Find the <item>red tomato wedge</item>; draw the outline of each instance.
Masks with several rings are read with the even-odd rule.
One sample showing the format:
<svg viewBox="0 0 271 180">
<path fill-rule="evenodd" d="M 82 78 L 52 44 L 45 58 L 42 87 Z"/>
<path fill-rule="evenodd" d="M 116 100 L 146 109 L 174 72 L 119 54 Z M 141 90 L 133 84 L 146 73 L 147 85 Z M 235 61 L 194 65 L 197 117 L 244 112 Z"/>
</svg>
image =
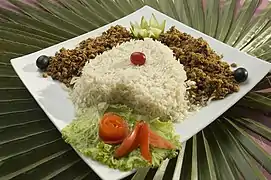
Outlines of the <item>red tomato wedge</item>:
<svg viewBox="0 0 271 180">
<path fill-rule="evenodd" d="M 119 144 L 126 138 L 129 133 L 129 130 L 128 125 L 125 120 L 121 117 L 113 113 L 106 113 L 102 118 L 100 121 L 99 126 L 99 136 L 101 140 L 107 144 Z"/>
<path fill-rule="evenodd" d="M 164 138 L 160 136 L 154 132 L 150 129 L 148 124 L 142 121 L 138 121 L 132 133 L 124 139 L 122 143 L 116 150 L 113 157 L 120 158 L 127 155 L 134 150 L 140 146 L 140 150 L 142 157 L 150 163 L 152 163 L 152 158 L 150 150 L 150 146 L 157 148 L 166 149 L 173 149 L 177 148 L 171 143 Z"/>
<path fill-rule="evenodd" d="M 150 144 L 152 147 L 164 149 L 174 149 L 176 148 L 175 145 L 174 145 L 167 140 L 157 134 L 151 130 L 149 128 L 149 138 Z"/>
<path fill-rule="evenodd" d="M 124 140 L 120 146 L 115 150 L 114 156 L 117 158 L 119 158 L 125 156 L 134 150 L 139 146 L 139 141 L 138 139 L 141 128 L 143 123 L 142 122 L 138 122 L 135 127 L 135 128 L 131 134 L 125 139 Z"/>
<path fill-rule="evenodd" d="M 144 123 L 141 128 L 139 138 L 140 144 L 140 148 L 141 154 L 145 160 L 146 160 L 150 163 L 152 163 L 152 157 L 150 152 L 149 141 L 149 128 L 147 123 Z"/>
</svg>

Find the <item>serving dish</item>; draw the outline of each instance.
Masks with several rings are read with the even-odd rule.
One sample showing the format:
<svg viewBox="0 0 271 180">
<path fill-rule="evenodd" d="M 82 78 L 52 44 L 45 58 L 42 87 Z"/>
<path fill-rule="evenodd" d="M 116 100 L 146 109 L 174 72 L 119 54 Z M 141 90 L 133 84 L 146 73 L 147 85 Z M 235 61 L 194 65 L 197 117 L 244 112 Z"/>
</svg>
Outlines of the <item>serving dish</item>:
<svg viewBox="0 0 271 180">
<path fill-rule="evenodd" d="M 75 116 L 75 112 L 73 104 L 69 98 L 68 92 L 63 89 L 63 85 L 48 78 L 42 78 L 42 74 L 37 70 L 35 62 L 38 57 L 44 54 L 52 56 L 60 49 L 64 47 L 67 49 L 75 47 L 82 41 L 90 37 L 94 37 L 99 35 L 113 25 L 121 25 L 125 27 L 129 27 L 131 22 L 135 21 L 139 22 L 142 15 L 148 19 L 154 14 L 158 20 L 167 20 L 166 29 L 174 25 L 178 29 L 191 35 L 196 38 L 201 37 L 208 42 L 211 47 L 218 53 L 223 55 L 223 59 L 230 64 L 235 62 L 239 66 L 245 67 L 249 73 L 249 78 L 247 82 L 240 85 L 240 91 L 229 96 L 222 100 L 211 102 L 208 106 L 204 107 L 198 112 L 184 121 L 175 125 L 176 130 L 180 135 L 180 141 L 184 142 L 208 125 L 233 105 L 247 93 L 269 72 L 271 68 L 270 64 L 251 56 L 237 50 L 212 38 L 177 21 L 147 6 L 146 6 L 127 16 L 107 25 L 85 34 L 53 46 L 31 54 L 11 60 L 12 65 L 20 78 L 40 106 L 54 124 L 60 131 L 73 120 Z M 84 156 L 79 153 L 79 154 L 88 165 L 103 179 L 120 179 L 125 177 L 132 173 L 132 171 L 126 172 L 121 172 L 117 170 L 111 169 L 103 165 Z"/>
</svg>

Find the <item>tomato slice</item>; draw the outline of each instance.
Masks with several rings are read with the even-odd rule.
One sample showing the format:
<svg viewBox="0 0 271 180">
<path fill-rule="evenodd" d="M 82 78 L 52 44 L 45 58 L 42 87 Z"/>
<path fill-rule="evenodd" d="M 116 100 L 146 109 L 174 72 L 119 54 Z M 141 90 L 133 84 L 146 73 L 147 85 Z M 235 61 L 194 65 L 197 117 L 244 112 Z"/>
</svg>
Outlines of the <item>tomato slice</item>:
<svg viewBox="0 0 271 180">
<path fill-rule="evenodd" d="M 164 149 L 174 149 L 176 148 L 175 145 L 174 145 L 164 138 L 160 136 L 154 132 L 150 129 L 149 128 L 150 145 L 153 147 Z"/>
<path fill-rule="evenodd" d="M 99 136 L 102 141 L 108 144 L 119 144 L 126 138 L 129 133 L 129 130 L 127 122 L 119 116 L 113 113 L 106 113 L 100 121 L 99 126 Z"/>
<path fill-rule="evenodd" d="M 125 156 L 134 150 L 139 146 L 139 141 L 138 139 L 142 124 L 143 124 L 142 122 L 138 122 L 135 127 L 133 131 L 122 143 L 115 151 L 114 155 L 117 159 L 118 158 Z"/>
<path fill-rule="evenodd" d="M 150 146 L 163 149 L 173 149 L 177 148 L 174 145 L 164 138 L 160 136 L 154 132 L 150 129 L 148 124 L 142 121 L 138 121 L 133 131 L 129 136 L 124 139 L 122 143 L 116 150 L 114 154 L 114 157 L 119 158 L 124 157 L 137 148 L 140 147 L 140 151 L 143 158 L 147 160 L 150 163 L 152 163 L 152 158 L 150 150 Z"/>
<path fill-rule="evenodd" d="M 152 157 L 150 152 L 149 143 L 149 128 L 147 123 L 144 123 L 141 128 L 139 137 L 141 138 L 139 138 L 140 144 L 140 148 L 141 154 L 145 160 L 146 159 L 149 162 L 151 163 L 152 161 Z"/>
</svg>

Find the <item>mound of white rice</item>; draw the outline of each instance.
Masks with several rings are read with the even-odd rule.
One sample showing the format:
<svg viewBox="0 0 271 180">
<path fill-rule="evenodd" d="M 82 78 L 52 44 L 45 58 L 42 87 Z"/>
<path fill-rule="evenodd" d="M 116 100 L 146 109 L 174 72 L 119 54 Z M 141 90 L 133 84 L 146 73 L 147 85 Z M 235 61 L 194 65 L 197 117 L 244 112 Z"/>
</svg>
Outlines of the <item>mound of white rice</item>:
<svg viewBox="0 0 271 180">
<path fill-rule="evenodd" d="M 71 93 L 72 100 L 79 111 L 95 103 L 106 102 L 113 104 L 124 104 L 143 114 L 153 117 L 169 118 L 170 118 L 174 121 L 184 119 L 187 115 L 189 107 L 189 103 L 186 99 L 186 86 L 185 82 L 187 78 L 182 64 L 180 64 L 174 57 L 171 49 L 157 41 L 147 38 L 144 40 L 134 40 L 122 44 L 116 47 L 111 50 L 99 55 L 84 66 L 81 76 L 73 81 L 75 82 L 74 88 Z M 130 55 L 134 52 L 143 52 L 146 57 L 146 63 L 142 66 L 135 66 L 130 61 Z"/>
</svg>

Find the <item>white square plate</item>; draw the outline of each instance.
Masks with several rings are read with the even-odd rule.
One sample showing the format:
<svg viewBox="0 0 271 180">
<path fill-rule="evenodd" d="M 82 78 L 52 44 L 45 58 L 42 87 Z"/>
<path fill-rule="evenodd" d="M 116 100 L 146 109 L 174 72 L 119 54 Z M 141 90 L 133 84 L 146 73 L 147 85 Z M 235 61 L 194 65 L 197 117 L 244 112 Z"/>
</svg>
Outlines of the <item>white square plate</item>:
<svg viewBox="0 0 271 180">
<path fill-rule="evenodd" d="M 11 60 L 12 65 L 19 76 L 32 95 L 47 115 L 59 130 L 61 130 L 73 120 L 75 114 L 73 104 L 68 98 L 68 93 L 64 91 L 61 84 L 48 78 L 42 78 L 35 64 L 36 59 L 41 55 L 45 55 L 52 56 L 63 47 L 68 49 L 77 46 L 82 41 L 90 37 L 94 37 L 99 35 L 113 25 L 121 25 L 126 27 L 130 27 L 130 21 L 135 22 L 135 21 L 139 22 L 142 16 L 144 15 L 148 20 L 153 12 L 158 20 L 159 21 L 166 20 L 166 30 L 173 25 L 179 30 L 187 33 L 196 38 L 201 37 L 206 40 L 215 51 L 224 55 L 224 60 L 230 63 L 236 63 L 240 66 L 245 67 L 249 73 L 249 78 L 247 83 L 241 85 L 240 91 L 231 95 L 224 99 L 212 103 L 206 107 L 203 108 L 197 113 L 180 124 L 176 124 L 176 131 L 181 135 L 181 143 L 187 140 L 212 122 L 234 104 L 247 93 L 269 72 L 271 68 L 270 64 L 241 52 L 212 38 L 181 23 L 147 6 L 146 6 L 127 16 L 105 26 L 88 33 L 53 46 L 31 54 Z M 121 172 L 117 170 L 113 170 L 79 154 L 83 159 L 102 179 L 111 180 L 120 179 L 128 176 L 132 172 Z"/>
</svg>

